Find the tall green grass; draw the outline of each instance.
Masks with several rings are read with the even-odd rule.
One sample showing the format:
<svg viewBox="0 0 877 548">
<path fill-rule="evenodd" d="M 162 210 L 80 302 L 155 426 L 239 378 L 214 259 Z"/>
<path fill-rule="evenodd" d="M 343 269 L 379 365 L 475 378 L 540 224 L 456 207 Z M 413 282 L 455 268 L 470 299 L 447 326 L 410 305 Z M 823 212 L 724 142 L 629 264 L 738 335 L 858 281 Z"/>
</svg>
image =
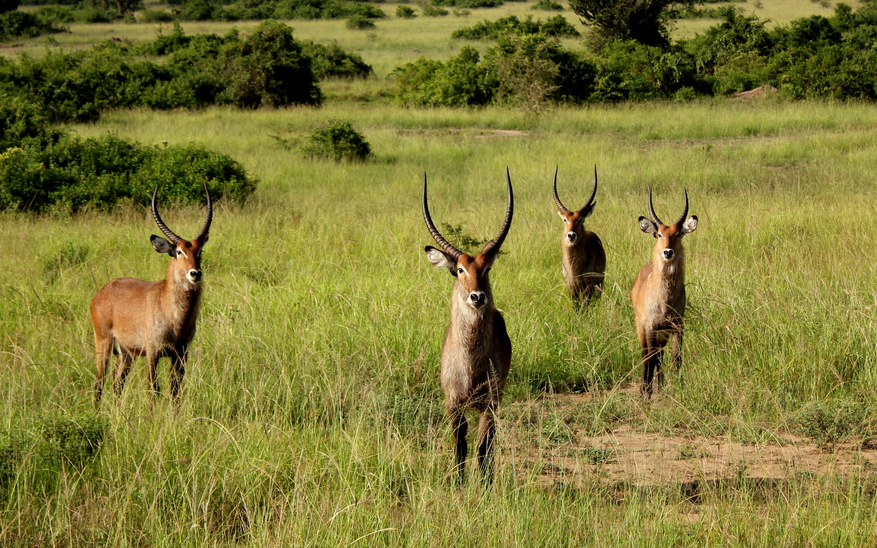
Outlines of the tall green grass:
<svg viewBox="0 0 877 548">
<path fill-rule="evenodd" d="M 74 127 L 84 137 L 108 132 L 147 143 L 198 143 L 231 155 L 263 182 L 247 206 L 219 203 L 204 255 L 206 295 L 178 410 L 164 397 L 150 410 L 143 362 L 138 360 L 120 401 L 111 396 L 93 411 L 94 350 L 87 304 L 98 289 L 114 277 L 161 278 L 166 262 L 147 242 L 156 229 L 147 211 L 124 205 L 107 214 L 0 216 L 0 370 L 0 391 L 6 395 L 0 418 L 0 543 L 7 546 L 407 545 L 682 546 L 860 546 L 874 543 L 873 465 L 851 476 L 814 477 L 793 471 L 769 488 L 733 475 L 691 499 L 675 485 L 615 485 L 602 479 L 593 454 L 580 449 L 584 436 L 622 425 L 669 435 L 704 435 L 767 444 L 793 432 L 824 444 L 873 435 L 877 384 L 874 267 L 877 117 L 871 105 L 767 102 L 725 101 L 560 109 L 536 117 L 507 110 L 415 110 L 336 104 L 316 109 L 244 112 L 228 109 L 167 113 L 132 111 L 109 113 L 99 124 Z M 461 493 L 453 487 L 450 441 L 438 378 L 438 355 L 448 320 L 451 277 L 427 264 L 422 250 L 430 241 L 418 205 L 424 171 L 429 175 L 432 217 L 480 240 L 494 237 L 505 212 L 505 166 L 510 167 L 517 207 L 511 231 L 493 271 L 494 295 L 506 318 L 515 352 L 500 424 L 497 483 L 485 493 L 473 479 Z M 636 271 L 649 259 L 653 241 L 636 227 L 652 186 L 659 216 L 672 219 L 680 211 L 685 187 L 701 226 L 685 240 L 689 305 L 682 374 L 669 373 L 665 392 L 651 406 L 632 395 L 640 374 L 629 292 Z M 596 211 L 586 225 L 601 236 L 608 253 L 606 292 L 586 316 L 574 312 L 559 275 L 561 231 L 549 190 L 555 165 L 565 203 L 586 199 L 595 163 L 601 176 Z M 350 120 L 372 145 L 375 160 L 352 164 L 305 160 L 295 146 L 329 118 Z M 45 425 L 57 418 L 104 426 L 100 452 L 91 460 L 59 460 L 46 451 Z M 200 228 L 204 211 L 165 203 L 162 216 L 174 232 L 188 238 Z M 558 413 L 552 394 L 591 391 L 594 402 L 571 414 Z M 575 454 L 575 475 L 552 474 L 550 452 L 560 447 Z M 169 385 L 164 361 L 159 378 Z"/>
</svg>

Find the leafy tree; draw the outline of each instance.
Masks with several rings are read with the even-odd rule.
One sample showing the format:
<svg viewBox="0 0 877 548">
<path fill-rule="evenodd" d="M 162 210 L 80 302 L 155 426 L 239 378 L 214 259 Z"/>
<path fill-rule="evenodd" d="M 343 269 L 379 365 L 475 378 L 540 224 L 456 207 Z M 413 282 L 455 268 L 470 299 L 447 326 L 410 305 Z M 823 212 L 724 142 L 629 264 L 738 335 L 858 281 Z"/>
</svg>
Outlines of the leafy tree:
<svg viewBox="0 0 877 548">
<path fill-rule="evenodd" d="M 570 0 L 570 6 L 575 13 L 583 18 L 582 23 L 595 29 L 596 45 L 601 47 L 607 43 L 616 40 L 633 40 L 642 44 L 666 49 L 670 43 L 667 25 L 672 9 L 690 5 L 693 0 Z"/>
</svg>

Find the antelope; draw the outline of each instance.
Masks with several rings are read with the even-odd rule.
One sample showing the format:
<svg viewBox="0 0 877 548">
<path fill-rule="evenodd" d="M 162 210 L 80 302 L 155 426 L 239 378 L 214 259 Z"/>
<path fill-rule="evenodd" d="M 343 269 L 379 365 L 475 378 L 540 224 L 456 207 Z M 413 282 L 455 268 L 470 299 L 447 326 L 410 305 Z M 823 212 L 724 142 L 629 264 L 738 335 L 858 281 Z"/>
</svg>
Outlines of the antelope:
<svg viewBox="0 0 877 548">
<path fill-rule="evenodd" d="M 492 454 L 496 427 L 495 420 L 510 367 L 512 348 L 503 317 L 495 307 L 489 277 L 490 270 L 509 231 L 514 209 L 512 183 L 507 169 L 508 202 L 504 222 L 497 236 L 486 244 L 477 256 L 469 256 L 451 245 L 437 230 L 430 216 L 427 200 L 427 179 L 425 173 L 422 200 L 422 211 L 427 228 L 441 250 L 429 246 L 425 247 L 426 258 L 437 268 L 446 269 L 455 277 L 451 300 L 451 319 L 441 352 L 441 381 L 445 397 L 445 406 L 452 426 L 454 442 L 455 466 L 460 486 L 465 479 L 464 470 L 468 450 L 466 439 L 468 424 L 465 414 L 470 409 L 480 413 L 478 436 L 478 461 L 484 480 L 489 484 L 492 480 Z"/>
<path fill-rule="evenodd" d="M 160 357 L 168 357 L 171 362 L 171 392 L 176 401 L 185 372 L 189 345 L 195 334 L 202 289 L 201 257 L 203 248 L 208 240 L 213 211 L 209 193 L 205 185 L 207 200 L 206 220 L 198 236 L 192 240 L 186 240 L 173 233 L 163 222 L 156 206 L 157 185 L 152 197 L 151 210 L 154 219 L 166 239 L 152 234 L 151 243 L 156 252 L 169 254 L 172 259 L 167 268 L 164 281 L 151 282 L 130 278 L 115 278 L 97 292 L 89 307 L 95 334 L 97 361 L 97 374 L 95 386 L 95 405 L 99 404 L 102 396 L 103 380 L 112 353 L 119 353 L 119 361 L 114 377 L 115 393 L 120 396 L 135 357 L 146 357 L 149 381 L 153 397 L 161 391 L 155 370 Z"/>
<path fill-rule="evenodd" d="M 558 213 L 563 221 L 565 232 L 562 242 L 562 269 L 566 286 L 572 297 L 574 306 L 578 309 L 586 310 L 591 300 L 602 292 L 606 265 L 606 257 L 601 240 L 596 234 L 584 229 L 584 220 L 592 214 L 595 206 L 594 198 L 597 191 L 597 171 L 595 165 L 593 190 L 588 200 L 582 208 L 576 211 L 570 211 L 562 203 L 557 192 L 557 168 L 554 177 L 553 194 Z"/>
<path fill-rule="evenodd" d="M 651 395 L 654 376 L 657 369 L 657 383 L 659 387 L 663 384 L 663 372 L 661 368 L 663 349 L 672 334 L 673 339 L 672 358 L 677 372 L 681 367 L 681 349 L 683 334 L 683 320 L 686 304 L 684 280 L 684 252 L 681 237 L 697 229 L 698 221 L 696 215 L 686 219 L 689 207 L 688 195 L 685 189 L 685 205 L 681 216 L 671 225 L 665 225 L 655 214 L 650 188 L 648 205 L 651 218 L 639 217 L 639 226 L 642 231 L 655 237 L 656 241 L 653 251 L 652 261 L 643 266 L 635 280 L 631 296 L 635 313 L 637 332 L 642 351 L 643 375 L 642 394 L 647 397 Z"/>
</svg>

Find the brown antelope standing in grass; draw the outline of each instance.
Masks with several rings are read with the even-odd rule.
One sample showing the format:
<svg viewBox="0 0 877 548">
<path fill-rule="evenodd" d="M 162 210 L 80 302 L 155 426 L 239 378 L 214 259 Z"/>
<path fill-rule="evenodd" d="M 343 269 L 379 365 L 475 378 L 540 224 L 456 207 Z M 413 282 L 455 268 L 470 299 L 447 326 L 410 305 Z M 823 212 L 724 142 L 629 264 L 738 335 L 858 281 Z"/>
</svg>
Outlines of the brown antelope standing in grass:
<svg viewBox="0 0 877 548">
<path fill-rule="evenodd" d="M 453 428 L 455 460 L 459 483 L 463 483 L 467 446 L 466 437 L 469 426 L 464 412 L 471 409 L 480 412 L 478 436 L 478 462 L 485 481 L 492 481 L 492 459 L 496 416 L 510 367 L 512 348 L 503 317 L 495 307 L 489 279 L 489 273 L 511 224 L 514 206 L 511 180 L 507 170 L 508 199 L 505 219 L 497 237 L 488 242 L 479 254 L 473 257 L 460 251 L 443 238 L 432 221 L 427 204 L 427 180 L 425 174 L 422 201 L 423 216 L 428 229 L 441 250 L 429 246 L 425 248 L 427 258 L 436 267 L 446 269 L 456 278 L 452 289 L 451 319 L 441 353 L 441 381 L 445 396 L 445 405 Z"/>
<path fill-rule="evenodd" d="M 171 389 L 173 397 L 177 399 L 185 371 L 189 345 L 195 334 L 202 287 L 201 253 L 208 239 L 213 210 L 206 184 L 207 208 L 206 220 L 198 236 L 192 240 L 185 240 L 172 232 L 163 222 L 156 207 L 157 186 L 153 194 L 151 210 L 156 223 L 168 240 L 155 235 L 151 236 L 152 247 L 159 253 L 167 253 L 172 259 L 167 268 L 165 280 L 151 282 L 130 278 L 114 279 L 97 292 L 91 303 L 90 309 L 95 335 L 97 362 L 97 376 L 95 386 L 95 404 L 99 404 L 102 394 L 103 378 L 113 352 L 120 354 L 114 380 L 115 393 L 120 396 L 127 376 L 135 357 L 146 357 L 148 368 L 148 379 L 154 396 L 160 389 L 156 374 L 156 364 L 161 357 L 168 357 L 171 362 Z"/>
<path fill-rule="evenodd" d="M 588 200 L 581 209 L 574 211 L 568 210 L 561 201 L 557 192 L 557 168 L 554 176 L 553 195 L 558 212 L 564 224 L 565 233 L 562 244 L 562 269 L 567 288 L 571 295 L 575 308 L 587 310 L 588 304 L 602 292 L 606 265 L 606 257 L 601 240 L 596 234 L 584 229 L 584 220 L 592 214 L 595 206 L 594 200 L 597 190 L 597 171 L 595 165 L 593 190 Z"/>
<path fill-rule="evenodd" d="M 689 203 L 686 189 L 684 210 L 679 218 L 671 225 L 665 225 L 654 212 L 651 188 L 648 203 L 651 220 L 639 216 L 640 229 L 656 238 L 652 261 L 643 266 L 635 280 L 631 294 L 635 315 L 638 338 L 642 348 L 643 376 L 642 393 L 646 396 L 651 395 L 653 382 L 656 370 L 658 388 L 663 384 L 663 372 L 661 368 L 663 349 L 669 338 L 673 337 L 672 359 L 678 372 L 681 366 L 681 349 L 683 333 L 683 320 L 686 304 L 686 296 L 684 282 L 684 252 L 681 238 L 697 228 L 698 220 L 696 215 L 686 219 Z"/>
</svg>

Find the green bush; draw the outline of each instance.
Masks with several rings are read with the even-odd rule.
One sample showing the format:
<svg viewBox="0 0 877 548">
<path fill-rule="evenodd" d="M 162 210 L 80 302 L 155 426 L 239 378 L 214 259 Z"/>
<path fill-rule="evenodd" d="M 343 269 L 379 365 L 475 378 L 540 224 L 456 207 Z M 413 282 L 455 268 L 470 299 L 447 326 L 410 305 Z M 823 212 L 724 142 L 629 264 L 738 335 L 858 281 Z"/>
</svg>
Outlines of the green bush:
<svg viewBox="0 0 877 548">
<path fill-rule="evenodd" d="M 337 120 L 330 122 L 327 126 L 317 129 L 309 138 L 303 149 L 303 153 L 306 158 L 325 158 L 337 161 L 365 161 L 372 156 L 370 145 L 359 132 L 354 129 L 349 121 Z"/>
<path fill-rule="evenodd" d="M 365 16 L 358 14 L 354 14 L 347 19 L 345 26 L 350 29 L 364 30 L 367 29 L 375 28 L 375 24 L 372 20 Z"/>
<path fill-rule="evenodd" d="M 43 147 L 56 141 L 60 138 L 61 132 L 51 128 L 43 111 L 38 105 L 18 97 L 0 97 L 0 152 L 14 146 L 23 146 L 32 145 Z"/>
<path fill-rule="evenodd" d="M 562 5 L 551 0 L 540 0 L 534 4 L 531 9 L 535 10 L 556 11 L 563 11 L 564 9 Z"/>
<path fill-rule="evenodd" d="M 18 38 L 31 38 L 45 34 L 64 32 L 65 29 L 55 26 L 50 22 L 42 19 L 36 15 L 29 12 L 19 11 L 0 12 L 0 40 L 8 40 Z"/>
<path fill-rule="evenodd" d="M 155 23 L 170 22 L 174 20 L 174 14 L 170 12 L 162 10 L 155 10 L 147 9 L 139 12 L 138 15 L 138 21 L 146 23 Z"/>
<path fill-rule="evenodd" d="M 71 465 L 77 468 L 81 468 L 96 457 L 100 450 L 108 429 L 107 420 L 92 416 L 69 417 L 61 416 L 43 420 L 40 426 L 40 433 L 45 444 L 45 453 L 44 458 L 49 462 L 54 461 L 64 465 Z"/>
<path fill-rule="evenodd" d="M 422 11 L 423 15 L 429 17 L 434 17 L 445 16 L 449 14 L 448 10 L 435 6 L 425 6 Z"/>
<path fill-rule="evenodd" d="M 398 68 L 394 71 L 398 89 L 397 100 L 404 104 L 428 106 L 462 106 L 483 105 L 489 103 L 493 96 L 493 88 L 486 83 L 487 70 L 479 64 L 480 54 L 473 48 L 465 45 L 457 56 L 452 56 L 445 64 L 439 61 L 423 58 Z"/>
<path fill-rule="evenodd" d="M 295 104 L 320 104 L 322 97 L 310 66 L 310 60 L 302 54 L 301 46 L 293 39 L 292 28 L 275 21 L 265 21 L 255 28 L 247 38 L 234 48 L 225 51 L 225 68 L 228 79 L 228 92 L 238 106 L 252 108 L 285 106 Z"/>
<path fill-rule="evenodd" d="M 533 21 L 530 15 L 521 20 L 516 16 L 512 15 L 495 21 L 486 20 L 471 27 L 464 27 L 453 32 L 451 37 L 457 39 L 479 40 L 484 39 L 496 39 L 507 33 L 530 34 L 536 34 L 540 33 L 548 36 L 569 37 L 576 37 L 581 35 L 561 14 L 544 21 Z"/>
<path fill-rule="evenodd" d="M 374 74 L 371 66 L 365 63 L 359 54 L 346 52 L 335 42 L 328 44 L 318 44 L 312 41 L 302 41 L 301 46 L 302 54 L 311 60 L 311 68 L 315 77 L 319 79 L 334 78 L 366 78 Z"/>
<path fill-rule="evenodd" d="M 99 117 L 101 111 L 110 108 L 142 107 L 158 109 L 193 108 L 214 104 L 233 104 L 248 108 L 283 106 L 293 104 L 319 104 L 322 97 L 308 56 L 294 39 L 290 28 L 278 22 L 268 21 L 255 28 L 251 34 L 242 38 L 234 31 L 223 37 L 212 35 L 185 36 L 177 26 L 171 35 L 161 35 L 153 42 L 130 47 L 108 41 L 89 50 L 70 53 L 50 52 L 42 58 L 20 57 L 17 62 L 0 60 L 0 94 L 12 97 L 21 96 L 39 105 L 52 122 L 93 121 Z M 318 57 L 318 68 L 326 75 L 353 77 L 370 73 L 370 68 L 357 56 L 349 54 L 334 46 L 312 46 L 313 55 Z M 170 54 L 164 62 L 149 61 L 142 56 Z"/>
<path fill-rule="evenodd" d="M 395 15 L 399 18 L 412 18 L 416 17 L 416 13 L 414 9 L 409 6 L 402 5 L 397 6 Z"/>
<path fill-rule="evenodd" d="M 37 18 L 43 22 L 50 25 L 68 23 L 73 23 L 76 19 L 73 11 L 70 7 L 52 5 L 40 7 L 35 13 Z"/>
<path fill-rule="evenodd" d="M 248 177 L 242 166 L 225 155 L 207 150 L 197 145 L 158 147 L 144 146 L 109 135 L 95 139 L 84 139 L 66 134 L 56 142 L 42 148 L 36 146 L 10 147 L 0 154 L 0 210 L 31 211 L 40 212 L 59 207 L 66 211 L 75 211 L 86 208 L 108 209 L 124 199 L 147 206 L 154 186 L 161 185 L 163 194 L 170 199 L 190 202 L 202 200 L 204 183 L 208 185 L 214 198 L 224 197 L 242 203 L 255 189 L 256 181 Z"/>
</svg>

